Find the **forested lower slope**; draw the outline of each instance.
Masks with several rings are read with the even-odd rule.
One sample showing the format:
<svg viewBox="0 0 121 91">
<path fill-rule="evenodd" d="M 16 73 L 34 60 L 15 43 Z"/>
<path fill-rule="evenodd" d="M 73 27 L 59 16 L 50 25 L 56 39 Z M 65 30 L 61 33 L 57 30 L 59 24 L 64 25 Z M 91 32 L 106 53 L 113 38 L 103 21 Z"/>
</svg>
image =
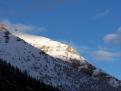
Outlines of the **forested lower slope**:
<svg viewBox="0 0 121 91">
<path fill-rule="evenodd" d="M 25 73 L 27 72 L 22 73 L 19 69 L 13 67 L 9 64 L 4 61 L 3 62 L 0 58 L 0 91 L 58 91 L 58 89 L 51 87 L 53 86 L 46 85 L 41 82 L 40 82 L 37 80 L 32 78 Z"/>
</svg>

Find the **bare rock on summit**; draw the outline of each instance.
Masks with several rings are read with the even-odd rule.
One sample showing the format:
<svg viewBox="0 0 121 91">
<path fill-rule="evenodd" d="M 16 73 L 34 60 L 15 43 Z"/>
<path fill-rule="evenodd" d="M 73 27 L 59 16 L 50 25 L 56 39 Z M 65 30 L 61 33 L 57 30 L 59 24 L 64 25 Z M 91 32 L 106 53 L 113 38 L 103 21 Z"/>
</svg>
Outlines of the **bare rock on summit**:
<svg viewBox="0 0 121 91">
<path fill-rule="evenodd" d="M 0 24 L 0 31 L 3 31 L 7 30 L 7 25 L 5 24 Z"/>
</svg>

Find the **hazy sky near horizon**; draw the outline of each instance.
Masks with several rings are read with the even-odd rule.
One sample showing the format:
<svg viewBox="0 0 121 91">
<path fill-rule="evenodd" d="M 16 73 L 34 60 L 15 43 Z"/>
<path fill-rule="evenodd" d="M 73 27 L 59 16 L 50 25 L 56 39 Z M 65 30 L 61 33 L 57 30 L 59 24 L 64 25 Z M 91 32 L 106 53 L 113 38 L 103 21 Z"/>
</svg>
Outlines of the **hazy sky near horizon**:
<svg viewBox="0 0 121 91">
<path fill-rule="evenodd" d="M 120 79 L 121 81 L 121 27 L 121 0 L 0 0 L 0 21 L 8 23 L 14 26 L 19 26 L 23 33 L 24 32 L 31 34 L 43 36 L 50 38 L 54 40 L 61 41 L 67 43 L 68 43 L 76 48 L 80 53 L 82 55 L 86 58 L 87 58 L 89 62 L 97 66 L 97 67 L 102 69 L 108 73 Z"/>
</svg>

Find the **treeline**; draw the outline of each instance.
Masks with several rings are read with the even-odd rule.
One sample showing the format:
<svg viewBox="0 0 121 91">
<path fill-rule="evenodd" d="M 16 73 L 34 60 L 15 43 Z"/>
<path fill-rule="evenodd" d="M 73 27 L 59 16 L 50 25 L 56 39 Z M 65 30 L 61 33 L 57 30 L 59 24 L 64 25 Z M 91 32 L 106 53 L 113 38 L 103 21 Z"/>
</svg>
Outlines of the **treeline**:
<svg viewBox="0 0 121 91">
<path fill-rule="evenodd" d="M 21 72 L 19 69 L 12 66 L 8 63 L 7 63 L 4 61 L 0 59 L 0 91 L 59 91 L 58 89 L 48 85 L 46 85 L 43 83 L 37 80 L 32 78 L 33 77 L 28 76 L 26 72 Z"/>
</svg>

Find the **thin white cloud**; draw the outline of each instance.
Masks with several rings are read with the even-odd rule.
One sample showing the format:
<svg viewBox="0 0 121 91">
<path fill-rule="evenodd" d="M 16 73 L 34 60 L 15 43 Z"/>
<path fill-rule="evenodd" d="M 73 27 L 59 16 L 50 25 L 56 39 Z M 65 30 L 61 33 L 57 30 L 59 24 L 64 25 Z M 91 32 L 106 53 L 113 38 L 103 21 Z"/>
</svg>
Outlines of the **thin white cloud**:
<svg viewBox="0 0 121 91">
<path fill-rule="evenodd" d="M 98 50 L 109 50 L 109 49 L 101 45 L 99 45 L 98 48 Z"/>
<path fill-rule="evenodd" d="M 109 34 L 108 33 L 105 37 L 104 35 L 104 42 L 114 44 L 121 44 L 121 27 L 119 27 L 117 31 L 113 33 Z"/>
<path fill-rule="evenodd" d="M 81 46 L 77 48 L 79 50 L 77 51 L 81 51 L 79 52 L 83 54 L 83 56 L 87 56 L 87 58 L 90 57 L 88 58 L 92 58 L 92 60 L 99 61 L 111 61 L 119 59 L 121 56 L 121 51 L 120 50 L 118 51 L 113 51 L 108 48 L 105 47 L 100 45 L 101 46 L 99 46 L 95 49 L 96 48 L 92 48 L 88 46 Z"/>
<path fill-rule="evenodd" d="M 111 13 L 109 9 L 107 9 L 103 11 L 98 13 L 91 18 L 95 20 L 101 18 L 110 14 Z"/>
<path fill-rule="evenodd" d="M 78 46 L 79 53 L 80 52 L 86 54 L 84 53 L 89 54 L 92 52 L 92 48 L 91 48 L 87 46 Z"/>
<path fill-rule="evenodd" d="M 82 53 L 88 56 L 92 57 L 92 60 L 101 61 L 110 61 L 115 59 L 115 60 L 120 57 L 121 57 L 121 52 L 117 51 L 119 52 L 115 51 L 116 52 L 112 51 L 109 51 L 109 49 L 101 46 L 98 46 L 97 49 L 91 48 L 86 46 L 82 46 L 78 48 L 80 51 Z"/>
<path fill-rule="evenodd" d="M 24 24 L 18 23 L 19 24 L 14 24 L 10 22 L 7 20 L 2 20 L 4 21 L 0 21 L 0 23 L 5 24 L 10 32 L 14 34 L 20 34 L 27 33 L 25 34 L 34 33 L 35 32 L 36 34 L 36 32 L 39 33 L 47 30 L 43 27 L 39 27 L 31 25 Z"/>
<path fill-rule="evenodd" d="M 99 51 L 94 51 L 92 54 L 94 58 L 94 59 L 99 60 L 104 60 L 105 61 L 106 60 L 107 61 L 115 59 L 121 56 L 121 52 L 113 52 L 105 50 L 97 50 Z"/>
</svg>

